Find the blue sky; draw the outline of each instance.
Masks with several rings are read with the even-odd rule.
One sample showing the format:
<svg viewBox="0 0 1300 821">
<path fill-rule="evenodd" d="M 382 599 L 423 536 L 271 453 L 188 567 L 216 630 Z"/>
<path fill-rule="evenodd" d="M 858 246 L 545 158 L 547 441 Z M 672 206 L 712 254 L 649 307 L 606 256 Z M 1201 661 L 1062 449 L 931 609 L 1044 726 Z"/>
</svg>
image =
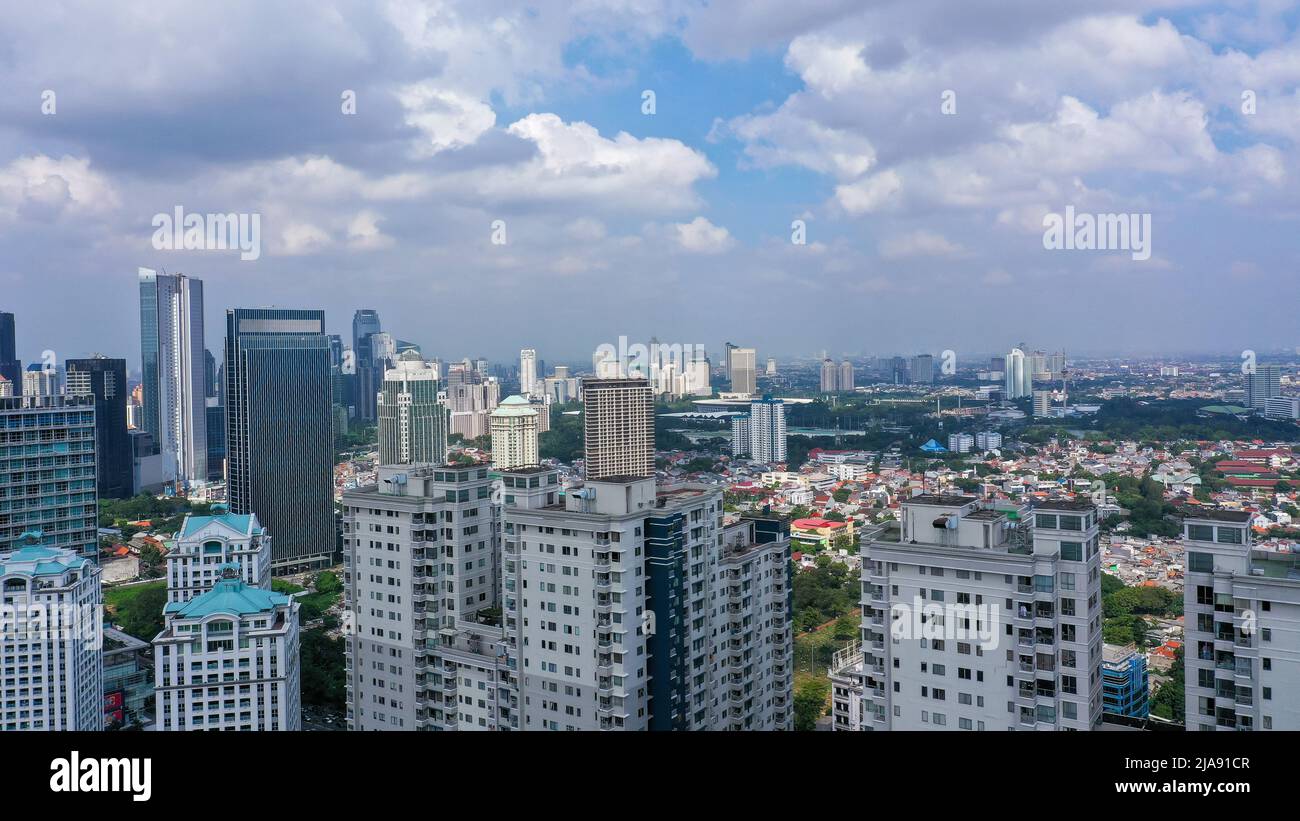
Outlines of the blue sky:
<svg viewBox="0 0 1300 821">
<path fill-rule="evenodd" d="M 528 346 L 550 361 L 583 360 L 601 343 L 656 338 L 719 348 L 725 339 L 756 346 L 762 356 L 954 350 L 972 356 L 1018 344 L 1086 353 L 1224 352 L 1295 349 L 1300 262 L 1300 10 L 1295 0 L 1099 0 L 1083 5 L 1020 0 L 955 4 L 938 0 L 748 0 L 587 0 L 581 4 L 388 0 L 376 4 L 236 1 L 214 9 L 198 3 L 34 3 L 0 20 L 0 310 L 17 313 L 21 354 L 30 361 L 48 348 L 64 358 L 99 352 L 138 360 L 135 270 L 144 265 L 204 278 L 210 349 L 217 352 L 224 308 L 269 305 L 325 309 L 330 329 L 346 335 L 355 308 L 377 308 L 387 329 L 446 359 L 481 355 L 506 361 Z M 191 213 L 258 213 L 264 234 L 256 261 L 226 250 L 154 248 L 151 220 L 179 206 Z M 1042 219 L 1070 207 L 1087 214 L 1150 214 L 1151 259 L 1136 261 L 1124 249 L 1045 250 Z M 807 243 L 791 243 L 792 220 L 806 222 Z M 642 114 L 642 90 L 655 91 L 656 113 Z M 356 92 L 356 114 L 342 112 L 342 91 Z M 505 244 L 490 241 L 497 220 L 507 226 Z M 55 92 L 55 111 L 42 111 L 43 92 Z"/>
</svg>

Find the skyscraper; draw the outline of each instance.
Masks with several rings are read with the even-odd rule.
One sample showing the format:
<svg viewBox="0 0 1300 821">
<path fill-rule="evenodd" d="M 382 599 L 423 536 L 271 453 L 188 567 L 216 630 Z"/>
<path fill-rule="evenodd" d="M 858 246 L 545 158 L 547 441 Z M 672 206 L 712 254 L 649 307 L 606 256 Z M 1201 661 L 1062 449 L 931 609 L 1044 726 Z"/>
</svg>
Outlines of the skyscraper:
<svg viewBox="0 0 1300 821">
<path fill-rule="evenodd" d="M 374 350 L 370 336 L 382 331 L 378 312 L 372 309 L 358 309 L 354 315 L 352 325 L 352 376 L 353 388 L 352 393 L 357 417 L 368 422 L 376 421 L 377 392 L 383 377 L 383 370 L 376 371 Z"/>
<path fill-rule="evenodd" d="M 786 462 L 787 456 L 787 443 L 784 401 L 766 396 L 761 399 L 751 402 L 749 416 L 750 458 L 754 461 L 770 464 Z"/>
<path fill-rule="evenodd" d="M 143 396 L 143 429 L 153 434 L 157 448 L 164 456 L 164 470 L 183 482 L 202 482 L 207 480 L 206 392 L 204 381 L 204 325 L 202 280 L 140 268 L 138 272 L 141 318 L 141 352 Z"/>
<path fill-rule="evenodd" d="M 380 465 L 405 465 L 421 463 L 444 464 L 446 460 L 449 419 L 447 407 L 438 401 L 439 383 L 437 370 L 414 350 L 409 350 L 399 356 L 393 367 L 386 370 L 377 406 Z"/>
<path fill-rule="evenodd" d="M 127 385 L 125 360 L 97 356 L 89 359 L 71 359 L 66 362 L 67 396 L 93 396 L 95 409 L 96 458 L 98 474 L 98 493 L 101 498 L 127 498 L 133 494 L 132 462 L 133 458 L 126 420 Z"/>
<path fill-rule="evenodd" d="M 731 346 L 728 342 L 729 365 L 728 369 L 731 392 L 751 395 L 756 392 L 756 352 L 754 348 L 743 348 Z"/>
<path fill-rule="evenodd" d="M 824 358 L 821 363 L 820 373 L 819 388 L 820 392 L 825 393 L 835 392 L 837 385 L 837 371 L 834 362 L 829 358 Z"/>
<path fill-rule="evenodd" d="M 586 478 L 591 481 L 612 477 L 654 477 L 654 393 L 647 379 L 636 379 L 599 379 L 583 381 L 583 389 Z"/>
<path fill-rule="evenodd" d="M 855 383 L 854 369 L 852 364 L 848 359 L 841 361 L 839 366 L 838 389 L 843 392 L 853 391 Z"/>
<path fill-rule="evenodd" d="M 490 415 L 493 467 L 499 470 L 514 470 L 539 465 L 538 440 L 538 412 L 526 398 L 517 395 L 506 398 Z"/>
<path fill-rule="evenodd" d="M 1266 409 L 1268 399 L 1281 396 L 1280 381 L 1280 368 L 1275 365 L 1257 365 L 1254 371 L 1245 375 L 1246 399 L 1247 405 L 1262 414 Z"/>
<path fill-rule="evenodd" d="M 21 364 L 17 357 L 16 344 L 16 322 L 14 313 L 0 312 L 0 374 L 12 384 L 15 396 L 21 393 Z"/>
<path fill-rule="evenodd" d="M 55 396 L 61 393 L 59 385 L 58 370 L 53 367 L 46 367 L 39 363 L 31 363 L 22 376 L 22 395 L 32 397 L 46 397 Z"/>
<path fill-rule="evenodd" d="M 912 357 L 911 368 L 911 382 L 917 384 L 932 384 L 934 381 L 933 362 L 933 356 L 929 354 L 920 354 Z"/>
<path fill-rule="evenodd" d="M 538 380 L 537 359 L 536 350 L 529 348 L 520 350 L 520 394 L 530 397 L 537 393 L 536 384 Z"/>
<path fill-rule="evenodd" d="M 836 730 L 1091 730 L 1102 722 L 1100 551 L 1098 512 L 1089 502 L 1043 501 L 1035 507 L 963 496 L 918 495 L 902 501 L 900 525 L 862 540 L 862 650 L 841 658 L 832 679 L 845 696 L 833 700 Z M 855 722 L 847 715 L 849 704 L 861 705 Z"/>
<path fill-rule="evenodd" d="M 1020 398 L 1027 395 L 1024 386 L 1026 375 L 1026 365 L 1024 353 L 1021 349 L 1015 348 L 1005 357 L 1005 391 L 1006 399 L 1010 400 Z"/>
<path fill-rule="evenodd" d="M 228 497 L 233 514 L 255 514 L 275 537 L 272 556 L 273 571 L 280 572 L 328 564 L 335 550 L 336 536 L 333 502 L 333 444 L 331 436 L 329 350 L 323 311 L 286 309 L 228 309 L 225 355 Z"/>
<path fill-rule="evenodd" d="M 0 449 L 0 499 L 6 500 L 0 519 L 0 554 L 25 544 L 68 549 L 93 560 L 98 554 L 98 524 L 96 452 L 95 400 L 89 396 L 15 397 L 0 399 L 0 429 L 22 444 Z"/>
</svg>

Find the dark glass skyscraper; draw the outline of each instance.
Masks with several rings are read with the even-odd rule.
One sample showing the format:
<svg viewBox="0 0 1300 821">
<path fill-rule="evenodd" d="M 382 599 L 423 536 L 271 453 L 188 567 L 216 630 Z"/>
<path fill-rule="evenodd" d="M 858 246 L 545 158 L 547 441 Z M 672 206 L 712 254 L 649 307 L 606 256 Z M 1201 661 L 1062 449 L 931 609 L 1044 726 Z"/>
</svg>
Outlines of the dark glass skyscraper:
<svg viewBox="0 0 1300 821">
<path fill-rule="evenodd" d="M 65 363 L 66 379 L 66 393 L 70 396 L 91 396 L 94 400 L 98 493 L 101 498 L 126 498 L 132 496 L 133 486 L 132 450 L 129 437 L 126 412 L 127 398 L 126 360 L 98 356 L 88 359 L 70 359 Z"/>
<path fill-rule="evenodd" d="M 0 375 L 9 380 L 12 384 L 14 396 L 18 396 L 22 394 L 21 364 L 17 357 L 15 317 L 13 313 L 0 312 Z"/>
<path fill-rule="evenodd" d="M 353 346 L 354 386 L 353 397 L 356 415 L 364 421 L 375 422 L 377 418 L 377 394 L 380 389 L 383 377 L 382 368 L 376 373 L 374 349 L 371 336 L 382 331 L 378 312 L 372 309 L 357 309 L 353 319 Z"/>
<path fill-rule="evenodd" d="M 226 447 L 229 503 L 234 514 L 255 513 L 273 536 L 272 570 L 282 573 L 329 563 L 337 545 L 333 500 L 333 446 L 331 434 L 330 354 L 322 311 L 285 309 L 228 309 L 224 366 L 226 409 Z"/>
</svg>

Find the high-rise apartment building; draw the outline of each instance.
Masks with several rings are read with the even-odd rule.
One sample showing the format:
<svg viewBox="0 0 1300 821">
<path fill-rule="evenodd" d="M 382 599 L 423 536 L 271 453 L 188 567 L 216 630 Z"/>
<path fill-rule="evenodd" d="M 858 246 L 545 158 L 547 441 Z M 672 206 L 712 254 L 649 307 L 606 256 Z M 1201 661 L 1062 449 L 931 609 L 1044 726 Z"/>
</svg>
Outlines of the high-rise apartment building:
<svg viewBox="0 0 1300 821">
<path fill-rule="evenodd" d="M 1099 518 L 1092 504 L 1070 501 L 1040 502 L 1037 506 L 984 503 L 974 497 L 919 495 L 903 501 L 900 527 L 885 527 L 862 538 L 862 652 L 843 660 L 845 668 L 835 671 L 834 728 L 854 730 L 1085 730 L 1098 728 L 1102 719 L 1102 653 Z M 847 704 L 860 698 L 860 710 L 849 716 Z"/>
<path fill-rule="evenodd" d="M 168 601 L 183 603 L 211 590 L 220 579 L 230 576 L 230 567 L 238 571 L 233 575 L 253 587 L 271 591 L 271 536 L 254 515 L 230 514 L 224 505 L 214 505 L 212 515 L 187 514 L 166 557 Z"/>
<path fill-rule="evenodd" d="M 837 370 L 833 361 L 829 358 L 824 358 L 821 363 L 819 385 L 820 392 L 825 393 L 835 392 L 837 388 Z"/>
<path fill-rule="evenodd" d="M 164 609 L 164 629 L 154 640 L 156 730 L 163 731 L 296 731 L 301 729 L 301 683 L 298 602 L 290 596 L 251 586 L 239 577 L 239 568 L 229 564 L 211 589 L 185 602 L 169 602 Z"/>
<path fill-rule="evenodd" d="M 353 628 L 346 642 L 350 730 L 456 729 L 458 664 L 444 664 L 441 651 L 455 647 L 464 628 L 490 632 L 492 625 L 483 623 L 499 605 L 499 508 L 493 502 L 493 480 L 486 465 L 381 466 L 376 485 L 347 490 L 343 498 L 345 573 L 345 606 Z M 470 687 L 462 694 L 471 702 L 490 697 Z M 491 653 L 492 640 L 479 645 Z"/>
<path fill-rule="evenodd" d="M 95 410 L 96 457 L 98 476 L 98 494 L 100 498 L 126 498 L 133 495 L 133 457 L 126 418 L 127 385 L 125 360 L 98 356 L 88 359 L 72 359 L 65 362 L 67 396 L 88 396 L 93 398 Z"/>
<path fill-rule="evenodd" d="M 1254 545 L 1250 511 L 1202 509 L 1184 519 L 1185 578 L 1184 603 L 1185 725 L 1188 731 L 1300 730 L 1300 592 L 1300 555 Z"/>
<path fill-rule="evenodd" d="M 45 366 L 40 363 L 32 363 L 22 375 L 22 395 L 36 398 L 57 396 L 61 393 L 59 375 L 57 368 L 53 366 Z"/>
<path fill-rule="evenodd" d="M 1246 404 L 1261 414 L 1267 409 L 1267 399 L 1281 396 L 1280 381 L 1280 368 L 1275 365 L 1257 365 L 1254 370 L 1245 376 Z"/>
<path fill-rule="evenodd" d="M 412 464 L 421 463 L 442 464 L 446 462 L 449 419 L 447 407 L 439 400 L 440 383 L 437 369 L 430 363 L 425 362 L 417 351 L 408 351 L 400 355 L 392 367 L 386 370 L 377 404 L 380 464 Z"/>
<path fill-rule="evenodd" d="M 204 314 L 202 281 L 182 274 L 171 275 L 140 267 L 138 274 L 141 318 L 141 339 L 143 402 L 143 428 L 152 434 L 159 453 L 163 454 L 166 471 L 184 483 L 205 482 L 207 477 L 206 395 L 204 369 Z"/>
<path fill-rule="evenodd" d="M 654 403 L 653 392 L 647 379 L 637 379 L 601 379 L 585 380 L 582 387 L 584 408 L 583 414 L 585 439 L 584 451 L 586 476 L 589 481 L 615 477 L 654 477 Z"/>
<path fill-rule="evenodd" d="M 332 439 L 329 352 L 322 311 L 285 309 L 228 309 L 224 369 L 226 388 L 227 497 L 233 514 L 255 514 L 275 536 L 272 558 L 274 572 L 328 565 L 335 551 L 336 531 L 333 501 L 334 448 Z"/>
<path fill-rule="evenodd" d="M 71 550 L 36 546 L 30 541 L 12 552 L 0 553 L 0 582 L 3 586 L 6 625 L 0 633 L 0 730 L 97 731 L 104 729 L 103 648 L 103 621 L 100 570 L 93 562 Z"/>
<path fill-rule="evenodd" d="M 839 366 L 838 389 L 843 392 L 848 392 L 853 390 L 855 386 L 855 382 L 854 369 L 852 363 L 848 360 L 842 360 Z"/>
<path fill-rule="evenodd" d="M 1052 390 L 1034 390 L 1032 393 L 1032 408 L 1034 417 L 1046 417 L 1051 414 L 1052 402 Z"/>
<path fill-rule="evenodd" d="M 657 491 L 651 478 L 588 482 L 556 504 L 554 470 L 544 470 L 541 475 L 503 473 L 507 494 L 503 540 L 503 628 L 507 651 L 517 657 L 520 728 L 534 730 L 690 730 L 789 729 L 792 721 L 789 537 L 779 521 L 749 520 L 724 528 L 720 489 L 690 484 Z"/>
<path fill-rule="evenodd" d="M 512 470 L 537 466 L 539 462 L 538 440 L 539 436 L 538 422 L 539 414 L 528 400 L 517 395 L 506 398 L 490 415 L 493 467 L 498 470 Z"/>
<path fill-rule="evenodd" d="M 0 398 L 0 506 L 0 554 L 19 547 L 25 534 L 39 546 L 66 549 L 93 560 L 98 556 L 98 526 L 95 399 L 89 396 Z"/>
<path fill-rule="evenodd" d="M 750 446 L 749 455 L 752 460 L 769 464 L 786 462 L 787 456 L 787 439 L 784 401 L 766 396 L 750 403 L 749 424 Z"/>
<path fill-rule="evenodd" d="M 466 364 L 449 367 L 446 379 L 446 403 L 450 413 L 450 432 L 459 434 L 469 441 L 490 434 L 489 416 L 500 400 L 500 382 L 494 377 L 488 376 Z"/>
</svg>

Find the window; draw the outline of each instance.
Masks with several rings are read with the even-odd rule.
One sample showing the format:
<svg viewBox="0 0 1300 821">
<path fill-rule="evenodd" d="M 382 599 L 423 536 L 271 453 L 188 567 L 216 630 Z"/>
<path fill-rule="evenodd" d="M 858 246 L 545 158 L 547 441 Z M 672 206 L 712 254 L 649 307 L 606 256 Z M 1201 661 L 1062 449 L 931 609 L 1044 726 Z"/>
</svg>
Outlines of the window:
<svg viewBox="0 0 1300 821">
<path fill-rule="evenodd" d="M 1036 514 L 1036 527 L 1040 528 L 1055 529 L 1057 528 L 1057 515 L 1041 514 Z"/>
<path fill-rule="evenodd" d="M 1082 531 L 1082 518 L 1078 516 L 1070 516 L 1062 515 L 1060 518 L 1060 530 Z"/>
<path fill-rule="evenodd" d="M 1193 525 L 1189 524 L 1187 527 L 1187 538 L 1191 540 L 1209 542 L 1213 541 L 1213 528 L 1205 525 Z"/>
<path fill-rule="evenodd" d="M 1217 542 L 1229 544 L 1242 544 L 1244 540 L 1243 537 L 1243 530 L 1238 528 L 1224 527 L 1221 526 L 1217 528 Z"/>
<path fill-rule="evenodd" d="M 1081 543 L 1075 542 L 1060 542 L 1060 557 L 1062 560 L 1078 562 L 1083 561 L 1083 547 Z"/>
<path fill-rule="evenodd" d="M 1188 568 L 1191 572 L 1206 573 L 1212 573 L 1214 569 L 1213 555 L 1208 553 L 1195 551 L 1188 551 Z"/>
</svg>

